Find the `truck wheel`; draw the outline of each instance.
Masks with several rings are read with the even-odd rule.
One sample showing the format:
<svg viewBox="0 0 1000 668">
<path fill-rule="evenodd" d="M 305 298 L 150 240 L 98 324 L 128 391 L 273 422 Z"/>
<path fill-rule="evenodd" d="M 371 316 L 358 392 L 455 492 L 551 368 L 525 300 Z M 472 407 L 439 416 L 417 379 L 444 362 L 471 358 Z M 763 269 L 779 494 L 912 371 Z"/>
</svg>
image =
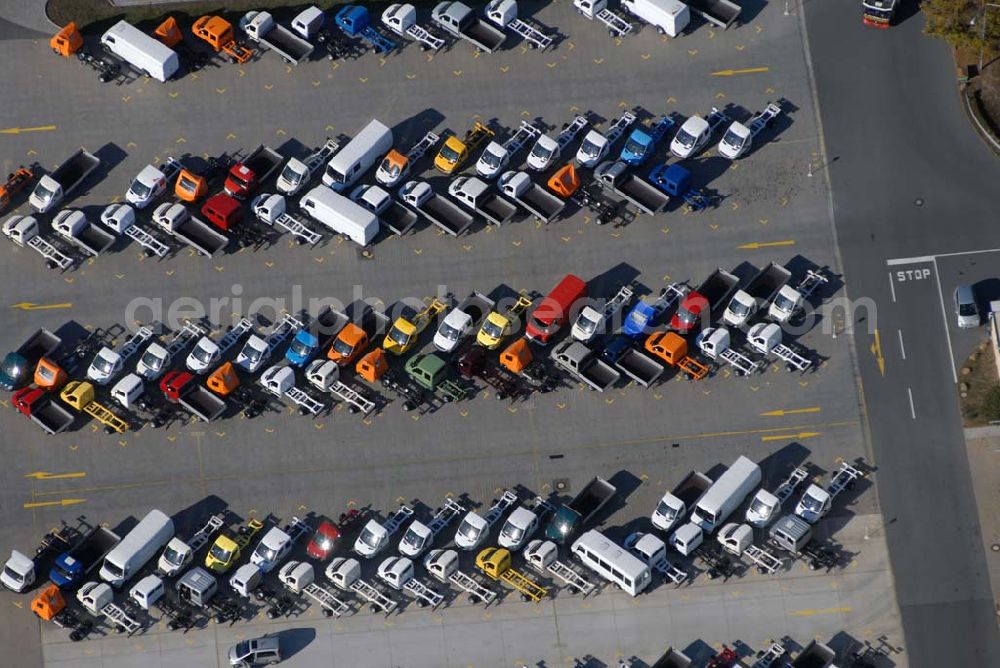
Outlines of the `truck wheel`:
<svg viewBox="0 0 1000 668">
<path fill-rule="evenodd" d="M 323 608 L 323 615 L 325 618 L 329 618 L 333 616 L 333 611 L 327 608 Z"/>
<path fill-rule="evenodd" d="M 478 596 L 473 594 L 469 594 L 468 601 L 472 604 L 477 604 L 481 601 L 480 600 Z"/>
<path fill-rule="evenodd" d="M 663 35 L 665 35 L 665 31 L 663 27 L 659 26 L 657 26 L 657 30 L 658 34 Z"/>
<path fill-rule="evenodd" d="M 520 596 L 522 602 L 528 602 L 531 600 L 530 599 L 527 595 L 522 593 Z"/>
</svg>

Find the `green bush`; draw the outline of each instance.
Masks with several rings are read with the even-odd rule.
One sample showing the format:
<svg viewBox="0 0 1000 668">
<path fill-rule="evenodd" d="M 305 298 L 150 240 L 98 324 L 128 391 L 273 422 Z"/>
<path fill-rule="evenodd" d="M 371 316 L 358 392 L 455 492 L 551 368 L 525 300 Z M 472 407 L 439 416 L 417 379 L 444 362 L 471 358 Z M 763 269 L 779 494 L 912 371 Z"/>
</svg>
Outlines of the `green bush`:
<svg viewBox="0 0 1000 668">
<path fill-rule="evenodd" d="M 995 384 L 986 391 L 983 397 L 980 407 L 979 413 L 985 419 L 989 421 L 995 421 L 1000 420 L 1000 384 Z"/>
</svg>

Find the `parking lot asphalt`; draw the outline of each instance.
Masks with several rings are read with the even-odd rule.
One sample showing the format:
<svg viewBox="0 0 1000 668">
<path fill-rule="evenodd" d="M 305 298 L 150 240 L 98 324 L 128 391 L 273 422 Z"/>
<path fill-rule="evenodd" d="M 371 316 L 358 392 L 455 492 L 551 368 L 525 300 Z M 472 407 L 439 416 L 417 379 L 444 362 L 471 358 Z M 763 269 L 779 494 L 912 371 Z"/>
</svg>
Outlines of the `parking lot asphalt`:
<svg viewBox="0 0 1000 668">
<path fill-rule="evenodd" d="M 619 227 L 598 227 L 584 211 L 546 227 L 524 220 L 497 230 L 478 228 L 456 240 L 421 225 L 409 236 L 379 240 L 366 260 L 350 244 L 331 241 L 311 250 L 281 241 L 259 252 L 243 251 L 206 260 L 183 250 L 163 261 L 143 259 L 133 246 L 90 260 L 63 274 L 47 271 L 36 254 L 5 244 L 0 272 L 10 302 L 73 307 L 7 312 L 0 345 L 9 350 L 36 326 L 58 327 L 69 319 L 96 328 L 124 322 L 129 300 L 232 297 L 236 285 L 244 299 L 293 295 L 351 297 L 355 286 L 384 303 L 437 294 L 439 284 L 458 296 L 474 289 L 546 290 L 569 270 L 605 288 L 633 278 L 652 291 L 671 281 L 699 281 L 714 268 L 780 261 L 836 268 L 826 181 L 809 173 L 823 161 L 798 20 L 769 5 L 729 32 L 700 27 L 678 40 L 665 40 L 647 30 L 616 45 L 602 29 L 576 16 L 567 2 L 542 6 L 535 18 L 567 35 L 554 51 L 539 53 L 517 47 L 478 57 L 462 43 L 432 58 L 411 47 L 383 61 L 372 55 L 347 63 L 309 62 L 289 71 L 272 53 L 243 67 L 222 64 L 166 85 L 149 82 L 99 86 L 90 69 L 54 57 L 42 41 L 6 41 L 0 51 L 13 64 L 9 86 L 32 94 L 12 97 L 1 111 L 3 128 L 56 128 L 3 135 L 2 168 L 36 160 L 49 169 L 80 145 L 100 152 L 108 169 L 70 204 L 96 215 L 147 162 L 185 153 L 198 156 L 252 148 L 262 142 L 299 157 L 330 135 L 355 133 L 372 115 L 394 127 L 397 144 L 406 147 L 431 128 L 461 133 L 476 119 L 511 127 L 526 117 L 557 127 L 584 110 L 608 119 L 637 106 L 655 115 L 706 113 L 711 106 L 743 105 L 734 115 L 743 119 L 780 97 L 787 112 L 768 141 L 734 166 L 710 153 L 692 164 L 697 180 L 724 195 L 719 208 L 696 214 L 673 210 Z M 240 516 L 312 512 L 336 516 L 352 503 L 385 512 L 415 497 L 432 508 L 447 493 L 488 504 L 500 488 L 520 485 L 544 495 L 566 480 L 570 495 L 595 474 L 624 476 L 634 490 L 605 522 L 613 527 L 647 515 L 661 494 L 691 469 L 711 470 L 745 453 L 764 463 L 765 475 L 776 479 L 788 466 L 809 460 L 818 475 L 842 459 L 868 458 L 850 344 L 840 315 L 832 312 L 798 342 L 823 360 L 817 371 L 800 376 L 775 366 L 750 379 L 721 374 L 697 384 L 674 379 L 648 391 L 631 385 L 600 395 L 573 386 L 514 405 L 480 396 L 429 414 L 402 413 L 394 403 L 365 421 L 338 408 L 313 420 L 287 413 L 107 436 L 89 426 L 47 440 L 13 412 L 5 413 L 1 438 L 12 465 L 0 473 L 5 544 L 27 546 L 57 520 L 81 513 L 112 526 L 155 505 L 173 513 L 214 496 Z M 615 615 L 618 643 L 592 647 L 588 624 L 604 624 L 605 615 L 583 616 L 577 639 L 558 643 L 541 630 L 533 642 L 483 624 L 475 636 L 464 629 L 465 614 L 445 615 L 466 644 L 448 650 L 448 664 L 508 665 L 512 658 L 567 657 L 655 652 L 653 642 L 629 649 L 651 616 Z M 821 631 L 897 635 L 891 578 L 883 563 L 847 587 L 856 598 L 840 606 L 812 599 L 795 609 L 838 612 L 800 617 L 822 620 Z M 95 651 L 96 642 L 69 646 L 45 627 L 40 651 L 29 611 L 10 606 L 2 633 L 49 663 Z M 790 632 L 786 614 L 745 621 L 754 629 L 711 625 L 712 609 L 689 631 L 711 643 L 732 641 L 732 633 L 763 639 Z M 365 615 L 343 623 L 350 656 L 386 665 L 366 654 L 374 637 L 426 642 L 415 628 L 391 635 Z M 850 500 L 849 512 L 870 529 L 879 527 L 877 495 L 869 488 Z M 213 657 L 230 640 L 224 635 L 192 641 Z M 817 591 L 840 588 L 836 577 L 812 576 L 806 582 Z M 878 538 L 860 542 L 859 559 L 879 558 Z M 780 578 L 758 585 L 763 598 L 788 585 Z M 69 479 L 24 478 L 34 472 L 84 473 Z M 652 607 L 674 605 L 661 587 L 647 599 Z M 111 640 L 102 665 L 119 664 L 109 653 L 127 648 Z M 712 585 L 706 592 L 725 601 L 729 590 Z M 593 608 L 618 604 L 617 598 L 601 595 Z M 161 656 L 174 641 L 156 635 Z M 440 665 L 438 656 L 402 665 Z M 714 77 L 713 71 L 768 69 Z M 678 625 L 692 623 L 683 612 L 670 615 Z M 882 614 L 873 615 L 867 596 L 877 600 Z"/>
</svg>

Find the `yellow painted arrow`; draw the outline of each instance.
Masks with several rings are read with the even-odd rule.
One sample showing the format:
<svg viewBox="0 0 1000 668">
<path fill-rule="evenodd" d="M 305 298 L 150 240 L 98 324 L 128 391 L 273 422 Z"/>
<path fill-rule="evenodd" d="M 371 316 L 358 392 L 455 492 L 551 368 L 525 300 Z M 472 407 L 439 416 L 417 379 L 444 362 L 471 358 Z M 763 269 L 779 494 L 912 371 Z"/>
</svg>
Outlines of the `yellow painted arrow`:
<svg viewBox="0 0 1000 668">
<path fill-rule="evenodd" d="M 24 311 L 46 310 L 61 309 L 67 309 L 72 307 L 73 303 L 38 304 L 30 302 L 20 302 L 9 306 L 12 308 Z"/>
<path fill-rule="evenodd" d="M 712 76 L 726 76 L 726 77 L 740 74 L 763 73 L 770 71 L 768 66 L 762 66 L 764 67 L 759 67 L 739 69 L 728 69 L 717 71 L 711 73 Z"/>
<path fill-rule="evenodd" d="M 30 502 L 22 504 L 24 509 L 31 509 L 43 507 L 60 506 L 69 506 L 83 503 L 87 500 L 85 499 L 68 498 L 70 499 L 62 499 L 53 501 L 35 502 Z"/>
<path fill-rule="evenodd" d="M 52 473 L 41 471 L 39 471 L 23 475 L 26 478 L 33 478 L 37 480 L 46 480 L 69 479 L 82 478 L 87 476 L 86 472 L 56 473 Z"/>
<path fill-rule="evenodd" d="M 762 248 L 784 246 L 790 246 L 795 245 L 795 240 L 780 240 L 782 241 L 762 242 L 753 242 L 737 246 L 738 249 L 749 249 L 753 250 Z"/>
<path fill-rule="evenodd" d="M 870 346 L 870 351 L 875 357 L 881 375 L 884 377 L 885 373 L 885 359 L 882 352 L 880 341 L 880 334 L 877 328 L 874 333 L 874 343 Z"/>
<path fill-rule="evenodd" d="M 774 417 L 780 417 L 788 415 L 792 415 L 808 413 L 816 413 L 821 412 L 821 407 L 806 407 L 808 408 L 788 409 L 779 409 L 760 413 L 761 416 Z"/>
<path fill-rule="evenodd" d="M 40 126 L 24 128 L 14 127 L 0 130 L 0 134 L 16 134 L 32 132 L 53 131 L 57 129 L 57 125 L 47 125 L 45 126 Z"/>
<path fill-rule="evenodd" d="M 766 442 L 770 441 L 793 440 L 801 440 L 814 437 L 821 435 L 821 432 L 799 432 L 789 434 L 767 435 L 761 437 L 761 441 Z"/>
</svg>

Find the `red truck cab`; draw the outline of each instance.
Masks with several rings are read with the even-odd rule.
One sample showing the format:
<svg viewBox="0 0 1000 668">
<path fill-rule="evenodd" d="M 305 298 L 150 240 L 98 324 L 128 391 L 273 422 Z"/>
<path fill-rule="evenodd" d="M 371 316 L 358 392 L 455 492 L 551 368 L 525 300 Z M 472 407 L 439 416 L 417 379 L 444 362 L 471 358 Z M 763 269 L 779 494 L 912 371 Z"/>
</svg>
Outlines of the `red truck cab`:
<svg viewBox="0 0 1000 668">
<path fill-rule="evenodd" d="M 202 215 L 211 223 L 223 231 L 233 231 L 242 220 L 243 212 L 241 203 L 234 198 L 224 193 L 220 193 L 209 198 L 201 208 Z"/>
<path fill-rule="evenodd" d="M 257 175 L 245 163 L 236 163 L 230 170 L 225 181 L 224 186 L 225 192 L 234 197 L 242 198 L 246 198 L 252 190 L 256 187 L 257 181 Z"/>
<path fill-rule="evenodd" d="M 36 400 L 45 394 L 44 390 L 40 388 L 28 386 L 20 389 L 15 392 L 12 397 L 12 402 L 15 408 L 26 417 L 30 417 L 32 412 L 32 407 Z"/>
<path fill-rule="evenodd" d="M 550 342 L 551 338 L 567 321 L 571 311 L 576 303 L 587 297 L 587 289 L 586 282 L 572 274 L 567 274 L 538 305 L 530 314 L 526 328 L 525 335 L 531 340 L 542 345 L 546 345 Z"/>
<path fill-rule="evenodd" d="M 160 382 L 159 386 L 165 397 L 170 403 L 177 403 L 186 385 L 194 379 L 194 375 L 187 371 L 175 371 L 168 372 Z"/>
<path fill-rule="evenodd" d="M 697 291 L 691 291 L 682 300 L 676 312 L 672 317 L 670 325 L 672 329 L 678 332 L 685 333 L 691 331 L 698 323 L 703 313 L 709 310 L 710 306 L 707 298 Z"/>
<path fill-rule="evenodd" d="M 340 531 L 333 523 L 328 520 L 324 520 L 317 528 L 307 546 L 307 554 L 312 558 L 319 560 L 326 560 L 339 543 L 341 535 Z"/>
</svg>

